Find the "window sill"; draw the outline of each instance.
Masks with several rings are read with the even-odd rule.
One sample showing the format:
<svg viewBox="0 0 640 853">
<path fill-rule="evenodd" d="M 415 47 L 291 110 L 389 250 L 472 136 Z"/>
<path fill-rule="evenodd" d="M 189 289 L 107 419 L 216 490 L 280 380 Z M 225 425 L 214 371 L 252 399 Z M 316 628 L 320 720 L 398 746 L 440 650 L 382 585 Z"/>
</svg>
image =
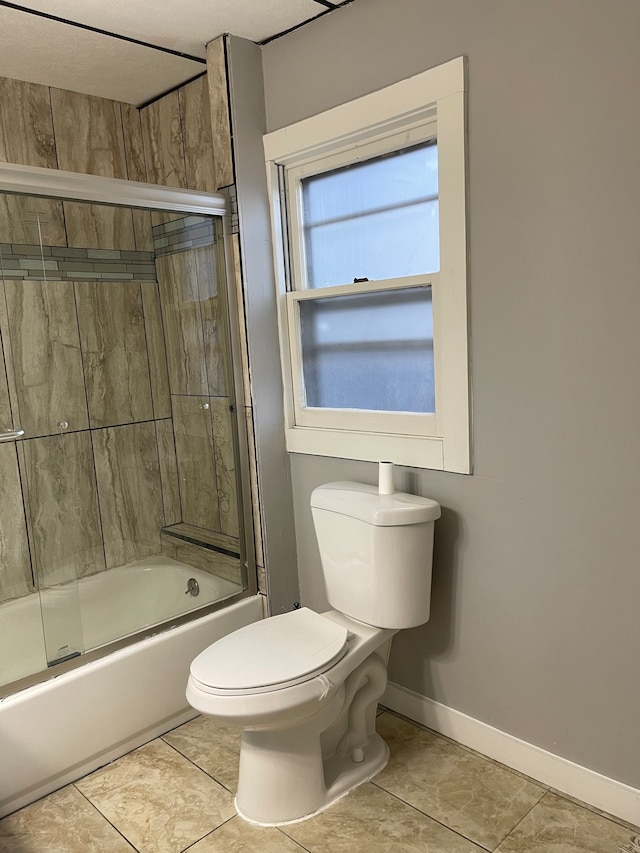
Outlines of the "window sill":
<svg viewBox="0 0 640 853">
<path fill-rule="evenodd" d="M 286 448 L 288 452 L 367 461 L 392 461 L 399 465 L 438 470 L 444 470 L 444 443 L 441 437 L 410 436 L 395 434 L 364 432 L 322 428 L 294 427 L 286 430 Z"/>
</svg>

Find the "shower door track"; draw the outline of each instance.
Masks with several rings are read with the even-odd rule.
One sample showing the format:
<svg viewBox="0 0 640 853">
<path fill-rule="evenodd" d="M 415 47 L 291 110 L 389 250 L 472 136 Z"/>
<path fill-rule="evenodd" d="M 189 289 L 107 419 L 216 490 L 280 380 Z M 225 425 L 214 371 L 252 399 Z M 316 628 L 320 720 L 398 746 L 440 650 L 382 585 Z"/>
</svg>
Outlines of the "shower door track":
<svg viewBox="0 0 640 853">
<path fill-rule="evenodd" d="M 213 194 L 159 185 L 44 168 L 2 163 L 0 167 L 0 192 L 115 205 L 121 206 L 205 215 L 223 216 L 229 211 L 226 196 L 217 193 Z"/>
</svg>

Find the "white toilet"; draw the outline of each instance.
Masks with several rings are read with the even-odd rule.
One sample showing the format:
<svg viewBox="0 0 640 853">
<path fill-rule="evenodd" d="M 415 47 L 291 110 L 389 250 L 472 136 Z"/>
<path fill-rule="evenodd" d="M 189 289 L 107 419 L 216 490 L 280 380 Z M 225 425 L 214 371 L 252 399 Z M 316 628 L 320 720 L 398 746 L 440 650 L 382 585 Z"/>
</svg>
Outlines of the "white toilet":
<svg viewBox="0 0 640 853">
<path fill-rule="evenodd" d="M 375 731 L 376 706 L 386 686 L 386 661 L 391 639 L 398 630 L 423 624 L 429 619 L 434 521 L 441 516 L 439 503 L 404 493 L 381 494 L 378 488 L 350 481 L 323 485 L 312 492 L 311 505 L 331 611 L 320 614 L 304 608 L 249 625 L 212 644 L 192 662 L 186 697 L 193 708 L 226 724 L 243 728 L 236 809 L 243 818 L 262 825 L 278 825 L 308 818 L 381 771 L 388 759 L 388 747 Z"/>
</svg>

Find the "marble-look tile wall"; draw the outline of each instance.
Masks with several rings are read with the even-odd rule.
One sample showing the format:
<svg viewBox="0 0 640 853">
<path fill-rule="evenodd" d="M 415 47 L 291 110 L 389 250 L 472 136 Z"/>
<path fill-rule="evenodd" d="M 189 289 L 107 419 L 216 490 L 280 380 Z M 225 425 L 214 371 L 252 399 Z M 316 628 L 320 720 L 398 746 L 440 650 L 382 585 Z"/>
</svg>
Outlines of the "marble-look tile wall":
<svg viewBox="0 0 640 853">
<path fill-rule="evenodd" d="M 33 590 L 79 578 L 139 558 L 161 553 L 160 530 L 165 524 L 181 520 L 170 473 L 177 470 L 173 440 L 164 439 L 167 429 L 156 429 L 154 414 L 171 414 L 162 408 L 170 403 L 157 285 L 155 281 L 8 281 L 0 282 L 0 378 L 0 408 L 4 429 L 21 427 L 26 435 L 18 444 L 1 444 L 2 485 L 0 489 L 0 601 L 23 595 Z M 152 371 L 150 352 L 155 353 Z"/>
<path fill-rule="evenodd" d="M 177 465 L 181 521 L 203 531 L 212 530 L 239 539 L 238 499 L 232 417 L 234 413 L 229 392 L 229 346 L 227 330 L 225 288 L 219 286 L 215 257 L 211 245 L 197 245 L 206 240 L 206 221 L 196 222 L 197 217 L 189 217 L 181 222 L 175 221 L 154 227 L 154 238 L 161 241 L 161 248 L 165 253 L 157 258 L 159 289 L 168 359 L 169 383 Z M 182 233 L 182 240 L 166 245 L 164 235 Z M 209 231 L 209 242 L 213 243 L 213 231 Z M 197 233 L 195 239 L 185 235 Z M 165 254 L 172 247 L 173 253 Z"/>
<path fill-rule="evenodd" d="M 84 371 L 86 396 L 91 428 L 153 420 L 153 412 L 147 340 L 141 288 L 126 282 L 79 282 L 75 284 L 75 297 Z"/>
<path fill-rule="evenodd" d="M 27 440 L 19 443 L 18 449 L 33 569 L 39 586 L 46 587 L 95 573 L 105 568 L 101 520 L 97 497 L 91 434 L 87 430 Z"/>
<path fill-rule="evenodd" d="M 155 428 L 151 421 L 96 430 L 92 433 L 100 511 L 102 517 L 106 568 L 112 568 L 160 552 L 160 532 L 164 521 L 159 457 Z"/>
<path fill-rule="evenodd" d="M 47 168 L 58 168 L 49 87 L 0 77 L 0 161 Z M 0 199 L 0 234 L 11 233 L 11 240 L 4 237 L 2 241 L 37 245 L 39 238 L 38 213 L 44 242 L 53 245 L 67 245 L 62 202 L 27 197 L 2 195 Z"/>
<path fill-rule="evenodd" d="M 163 258 L 166 275 L 159 275 L 165 304 L 156 281 L 0 281 L 0 416 L 3 428 L 21 427 L 26 437 L 16 445 L 1 445 L 2 490 L 0 494 L 0 601 L 28 593 L 35 588 L 54 585 L 162 552 L 161 529 L 181 523 L 233 537 L 237 551 L 239 531 L 235 457 L 226 361 L 213 345 L 226 346 L 218 299 L 210 245 Z M 182 549 L 185 562 L 230 574 L 227 564 L 198 554 L 196 545 Z M 165 334 L 174 369 L 167 370 Z M 189 309 L 182 310 L 180 282 Z M 192 275 L 193 284 L 188 287 L 184 274 Z"/>
<path fill-rule="evenodd" d="M 226 193 L 231 209 L 231 283 L 235 290 L 244 387 L 245 418 L 252 425 L 251 391 L 247 350 L 237 211 L 228 89 L 228 66 L 224 36 L 207 45 L 207 74 L 141 110 L 143 148 L 147 167 L 146 179 L 153 183 Z M 213 301 L 200 303 L 199 310 L 185 302 L 180 306 L 171 295 L 164 299 L 163 281 L 181 279 L 186 265 L 196 265 L 196 257 L 180 258 L 182 250 L 198 247 L 198 240 L 206 239 L 195 223 L 172 221 L 180 218 L 169 214 L 153 214 L 153 232 L 165 327 L 172 400 L 181 395 L 216 398 L 213 417 L 219 425 L 212 428 L 217 442 L 213 461 L 220 495 L 219 504 L 221 528 L 238 536 L 237 501 L 231 499 L 230 483 L 235 481 L 235 472 L 231 470 L 231 412 L 224 409 L 228 390 L 223 383 L 227 366 L 210 356 L 222 350 L 216 346 L 207 355 L 205 377 L 193 358 L 211 334 L 217 340 L 221 334 L 219 315 L 210 309 L 216 306 Z M 258 562 L 259 590 L 266 593 L 255 445 L 252 432 L 249 428 L 247 446 L 241 450 L 249 455 L 255 549 Z M 176 353 L 186 353 L 184 360 L 176 359 Z M 204 324 L 204 341 L 202 337 L 200 321 Z"/>
<path fill-rule="evenodd" d="M 4 599 L 15 598 L 28 594 L 33 588 L 33 584 L 24 510 L 16 448 L 15 444 L 0 444 L 0 589 Z"/>
<path fill-rule="evenodd" d="M 120 103 L 102 98 L 51 88 L 51 104 L 57 157 L 59 169 L 113 178 L 126 179 L 128 175 L 121 108 Z M 129 208 L 81 204 L 67 201 L 63 202 L 68 245 L 78 247 L 136 249 L 132 212 Z"/>
<path fill-rule="evenodd" d="M 44 199 L 0 196 L 0 259 L 15 274 L 5 282 L 6 300 L 0 298 L 0 329 L 7 372 L 0 361 L 0 427 L 9 429 L 20 419 L 30 438 L 19 445 L 0 445 L 0 601 L 28 593 L 36 582 L 55 583 L 74 573 L 77 577 L 161 550 L 160 528 L 195 519 L 237 540 L 239 527 L 232 417 L 227 376 L 229 367 L 220 347 L 226 345 L 226 328 L 216 288 L 215 266 L 200 248 L 208 242 L 207 228 L 186 222 L 189 235 L 166 229 L 155 238 L 168 238 L 156 247 L 152 227 L 181 217 Z M 234 181 L 223 39 L 209 47 L 209 73 L 143 109 L 84 95 L 0 78 L 0 160 L 210 191 L 231 187 Z M 190 475 L 187 454 L 175 454 L 181 435 L 188 446 L 194 434 L 209 434 L 207 451 L 216 495 L 208 515 L 198 514 L 188 490 L 195 481 L 201 494 L 201 475 Z M 165 279 L 184 281 L 185 265 L 195 277 L 199 331 L 195 336 L 188 307 L 176 305 L 159 274 L 157 282 L 147 269 L 156 252 L 164 255 Z M 87 539 L 69 543 L 70 559 L 62 558 L 49 543 L 66 512 L 88 518 L 80 524 Z M 196 398 L 201 424 L 185 433 L 185 395 Z M 42 273 L 28 249 L 38 250 L 41 235 L 49 267 Z M 30 567 L 29 542 L 34 556 L 46 557 L 47 570 Z M 49 342 L 40 334 L 50 315 L 55 333 Z M 33 500 L 19 500 L 16 485 L 33 489 Z M 39 504 L 45 494 L 58 505 L 44 510 Z M 200 367 L 193 363 L 193 347 L 199 351 Z M 206 559 L 193 551 L 193 566 Z M 196 514 L 184 518 L 184 506 Z M 244 386 L 249 389 L 247 361 Z"/>
</svg>

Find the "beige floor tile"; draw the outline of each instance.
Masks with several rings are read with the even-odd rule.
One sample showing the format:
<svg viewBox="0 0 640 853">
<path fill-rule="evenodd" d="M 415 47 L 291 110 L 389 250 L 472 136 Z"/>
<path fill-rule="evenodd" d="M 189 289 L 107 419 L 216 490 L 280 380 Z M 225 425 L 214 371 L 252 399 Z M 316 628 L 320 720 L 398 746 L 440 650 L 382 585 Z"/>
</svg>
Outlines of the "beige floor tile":
<svg viewBox="0 0 640 853">
<path fill-rule="evenodd" d="M 283 826 L 282 831 L 312 853 L 401 853 L 480 853 L 481 849 L 430 818 L 370 783 L 359 787 L 320 815 L 300 823 Z"/>
<path fill-rule="evenodd" d="M 254 826 L 236 816 L 189 849 L 189 853 L 304 853 L 304 849 L 276 828 L 266 828 Z"/>
<path fill-rule="evenodd" d="M 629 841 L 629 833 L 628 829 L 549 792 L 531 811 L 508 838 L 498 847 L 496 853 L 571 853 L 618 853 L 619 847 Z"/>
<path fill-rule="evenodd" d="M 498 765 L 390 714 L 384 714 L 377 721 L 378 730 L 391 748 L 391 757 L 388 765 L 374 780 L 375 784 L 394 794 L 469 839 L 489 849 L 494 849 L 542 797 L 546 789 L 536 785 Z"/>
<path fill-rule="evenodd" d="M 72 786 L 68 786 L 30 805 L 0 821 L 0 853 L 134 853 L 133 849 L 96 809 Z"/>
<path fill-rule="evenodd" d="M 629 831 L 629 835 L 640 835 L 640 825 L 632 823 L 609 813 L 599 809 L 593 805 L 587 804 L 557 789 L 550 788 L 548 793 L 557 795 L 560 798 L 568 801 L 580 807 L 583 807 L 601 817 L 627 828 Z"/>
<path fill-rule="evenodd" d="M 220 725 L 210 718 L 201 716 L 185 724 L 163 736 L 164 740 L 229 790 L 235 793 L 237 789 L 241 731 Z"/>
<path fill-rule="evenodd" d="M 235 814 L 232 795 L 159 738 L 79 781 L 76 786 L 131 843 L 141 853 L 177 853 L 200 839 Z"/>
</svg>

